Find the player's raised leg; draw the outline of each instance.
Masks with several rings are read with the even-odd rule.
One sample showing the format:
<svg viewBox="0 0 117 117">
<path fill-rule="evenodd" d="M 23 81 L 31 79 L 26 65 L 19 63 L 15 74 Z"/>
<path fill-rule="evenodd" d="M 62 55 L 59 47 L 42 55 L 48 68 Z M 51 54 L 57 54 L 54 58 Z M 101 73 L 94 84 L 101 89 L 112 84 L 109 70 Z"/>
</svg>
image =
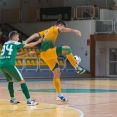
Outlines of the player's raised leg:
<svg viewBox="0 0 117 117">
<path fill-rule="evenodd" d="M 61 51 L 62 49 L 62 54 L 66 54 L 66 56 L 70 63 L 75 69 L 77 73 L 83 74 L 86 70 L 85 69 L 80 67 L 79 64 L 81 60 L 80 57 L 76 57 L 78 58 L 76 60 L 72 53 L 71 48 L 68 46 L 63 46 L 61 47 L 57 47 L 57 51 Z"/>
</svg>

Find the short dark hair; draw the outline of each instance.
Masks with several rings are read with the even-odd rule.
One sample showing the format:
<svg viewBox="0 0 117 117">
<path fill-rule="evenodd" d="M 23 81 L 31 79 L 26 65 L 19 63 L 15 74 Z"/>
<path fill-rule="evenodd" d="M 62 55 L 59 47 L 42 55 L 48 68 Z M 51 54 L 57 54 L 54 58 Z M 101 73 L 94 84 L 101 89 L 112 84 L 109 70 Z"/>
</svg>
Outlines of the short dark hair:
<svg viewBox="0 0 117 117">
<path fill-rule="evenodd" d="M 63 20 L 59 19 L 58 19 L 55 25 L 58 26 L 56 25 L 63 24 L 66 28 L 66 24 Z"/>
<path fill-rule="evenodd" d="M 13 36 L 18 35 L 20 34 L 16 31 L 11 31 L 9 34 L 9 39 L 11 40 Z"/>
</svg>

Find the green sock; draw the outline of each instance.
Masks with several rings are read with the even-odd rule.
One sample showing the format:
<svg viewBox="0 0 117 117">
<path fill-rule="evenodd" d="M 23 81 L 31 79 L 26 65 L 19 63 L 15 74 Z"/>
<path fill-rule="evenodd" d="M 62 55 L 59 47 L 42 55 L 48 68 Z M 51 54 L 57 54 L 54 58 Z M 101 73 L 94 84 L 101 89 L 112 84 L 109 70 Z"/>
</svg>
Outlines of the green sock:
<svg viewBox="0 0 117 117">
<path fill-rule="evenodd" d="M 14 93 L 13 82 L 9 82 L 8 84 L 8 88 L 9 92 L 11 98 L 14 98 Z"/>
<path fill-rule="evenodd" d="M 24 84 L 21 84 L 21 87 L 24 94 L 27 99 L 31 98 L 30 97 L 29 91 L 27 86 L 26 83 L 22 83 Z"/>
</svg>

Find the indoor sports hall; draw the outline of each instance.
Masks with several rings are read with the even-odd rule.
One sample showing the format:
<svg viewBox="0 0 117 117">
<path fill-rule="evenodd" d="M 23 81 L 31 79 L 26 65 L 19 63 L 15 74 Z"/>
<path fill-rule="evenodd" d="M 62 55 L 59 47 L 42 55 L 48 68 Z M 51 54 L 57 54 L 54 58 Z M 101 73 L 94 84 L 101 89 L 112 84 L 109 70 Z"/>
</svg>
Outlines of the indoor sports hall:
<svg viewBox="0 0 117 117">
<path fill-rule="evenodd" d="M 81 32 L 81 36 L 77 35 L 72 31 L 60 33 L 57 38 L 55 45 L 55 47 L 66 45 L 70 47 L 73 54 L 81 58 L 81 62 L 79 64 L 80 67 L 86 70 L 83 74 L 77 73 L 74 68 L 70 63 L 65 54 L 58 56 L 58 64 L 60 69 L 61 75 L 60 79 L 61 81 L 61 92 L 69 101 L 56 101 L 57 94 L 55 88 L 53 84 L 53 73 L 49 68 L 47 64 L 41 57 L 41 52 L 39 44 L 34 47 L 28 48 L 21 48 L 17 52 L 28 53 L 33 50 L 36 53 L 31 55 L 17 56 L 15 61 L 15 65 L 23 77 L 27 85 L 32 100 L 33 99 L 40 104 L 36 105 L 32 105 L 28 106 L 26 103 L 26 99 L 22 92 L 20 85 L 15 79 L 14 84 L 14 90 L 15 98 L 21 102 L 18 104 L 11 104 L 10 99 L 8 87 L 8 82 L 0 71 L 0 117 L 116 117 L 117 115 L 116 106 L 117 108 L 117 0 L 0 0 L 0 61 L 5 50 L 4 51 L 4 46 L 5 42 L 9 41 L 9 33 L 12 31 L 16 31 L 20 34 L 19 38 L 19 42 L 22 44 L 32 35 L 39 32 L 49 28 L 55 24 L 58 19 L 62 19 L 66 23 L 67 27 L 64 28 L 70 28 L 74 30 L 78 30 Z M 12 48 L 7 47 L 5 51 L 12 51 Z M 32 42 L 35 42 L 39 39 L 37 38 Z M 8 59 L 8 55 L 6 58 Z"/>
</svg>

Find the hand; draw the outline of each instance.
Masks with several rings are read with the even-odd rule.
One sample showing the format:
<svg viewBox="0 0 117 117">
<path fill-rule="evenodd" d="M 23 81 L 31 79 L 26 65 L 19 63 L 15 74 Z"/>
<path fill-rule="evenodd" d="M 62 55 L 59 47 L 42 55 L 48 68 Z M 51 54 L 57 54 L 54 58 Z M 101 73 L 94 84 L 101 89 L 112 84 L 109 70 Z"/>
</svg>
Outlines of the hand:
<svg viewBox="0 0 117 117">
<path fill-rule="evenodd" d="M 80 36 L 81 36 L 81 32 L 77 30 L 75 30 L 75 33 Z"/>
<path fill-rule="evenodd" d="M 26 41 L 22 41 L 23 44 L 27 44 L 27 42 Z"/>
<path fill-rule="evenodd" d="M 39 38 L 37 42 L 40 43 L 42 42 L 43 38 Z"/>
<path fill-rule="evenodd" d="M 33 55 L 37 53 L 35 51 L 31 51 L 27 54 Z"/>
</svg>

